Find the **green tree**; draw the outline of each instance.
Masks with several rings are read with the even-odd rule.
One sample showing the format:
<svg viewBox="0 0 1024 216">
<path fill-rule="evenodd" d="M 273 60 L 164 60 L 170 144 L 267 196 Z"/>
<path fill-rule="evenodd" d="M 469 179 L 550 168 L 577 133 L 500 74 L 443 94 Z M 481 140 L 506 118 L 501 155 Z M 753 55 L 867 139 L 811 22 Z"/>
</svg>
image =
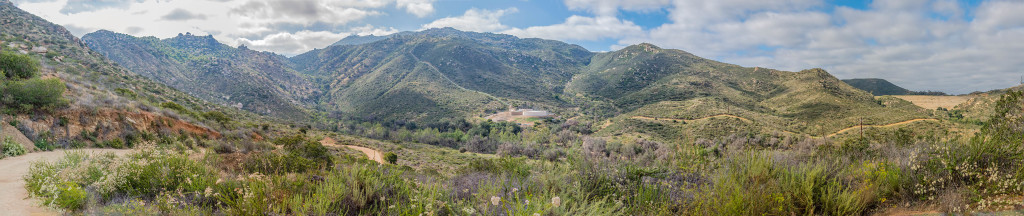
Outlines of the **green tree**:
<svg viewBox="0 0 1024 216">
<path fill-rule="evenodd" d="M 8 79 L 16 80 L 19 79 L 25 79 L 34 77 L 38 75 L 38 63 L 30 57 L 26 55 L 22 55 L 10 52 L 0 52 L 0 74 L 2 74 Z"/>
<path fill-rule="evenodd" d="M 397 164 L 398 157 L 395 153 L 391 152 L 388 152 L 384 154 L 383 159 L 387 162 L 391 164 Z"/>
</svg>

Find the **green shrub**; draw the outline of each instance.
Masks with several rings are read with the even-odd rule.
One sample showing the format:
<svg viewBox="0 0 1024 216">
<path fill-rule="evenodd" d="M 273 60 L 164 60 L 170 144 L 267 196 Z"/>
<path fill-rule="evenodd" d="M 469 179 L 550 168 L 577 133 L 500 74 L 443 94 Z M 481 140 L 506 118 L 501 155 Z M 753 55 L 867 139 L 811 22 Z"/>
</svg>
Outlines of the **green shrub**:
<svg viewBox="0 0 1024 216">
<path fill-rule="evenodd" d="M 43 151 L 50 151 L 54 149 L 55 147 L 48 139 L 48 138 L 41 135 L 34 143 L 35 147 L 40 150 Z"/>
<path fill-rule="evenodd" d="M 202 164 L 200 161 L 190 159 L 186 155 L 168 151 L 137 151 L 121 158 L 112 154 L 100 155 L 90 155 L 80 151 L 70 151 L 61 159 L 55 162 L 34 162 L 25 177 L 26 189 L 33 195 L 56 207 L 69 210 L 84 209 L 87 197 L 100 197 L 100 203 L 106 203 L 115 198 L 122 197 L 130 197 L 134 199 L 153 200 L 159 196 L 166 198 L 174 196 L 180 205 L 203 205 L 212 203 L 209 192 L 214 187 L 218 178 L 216 169 Z M 189 196 L 187 195 L 204 194 L 203 196 Z M 91 196 L 87 193 L 96 193 Z"/>
<path fill-rule="evenodd" d="M 132 171 L 125 177 L 126 181 L 124 186 L 118 189 L 130 195 L 139 195 L 149 197 L 155 196 L 162 192 L 170 191 L 201 192 L 214 183 L 218 177 L 216 170 L 197 161 L 190 159 L 185 155 L 163 152 L 143 152 L 135 155 L 130 155 L 130 158 L 141 161 L 146 161 L 149 163 L 137 163 L 128 165 Z"/>
<path fill-rule="evenodd" d="M 879 185 L 872 177 L 873 173 L 885 166 L 868 166 L 864 169 L 842 174 L 829 174 L 831 168 L 821 165 L 829 163 L 821 161 L 790 166 L 781 166 L 774 163 L 770 157 L 757 153 L 744 153 L 743 155 L 731 156 L 709 185 L 701 191 L 694 211 L 712 215 L 755 215 L 759 214 L 776 215 L 860 215 L 874 202 L 878 201 Z M 883 174 L 887 179 L 889 174 Z M 842 170 L 835 171 L 846 172 Z"/>
<path fill-rule="evenodd" d="M 114 138 L 116 139 L 113 139 L 101 142 L 95 143 L 95 147 L 100 148 L 109 148 L 122 149 L 126 146 L 123 140 Z"/>
<path fill-rule="evenodd" d="M 242 164 L 243 169 L 249 172 L 257 172 L 271 174 L 306 172 L 305 171 L 328 168 L 333 166 L 333 161 L 330 154 L 324 146 L 314 142 L 307 142 L 298 146 L 288 145 L 286 149 L 288 152 L 284 154 L 273 152 L 262 152 L 251 154 Z"/>
<path fill-rule="evenodd" d="M 165 102 L 160 105 L 161 107 L 177 111 L 178 113 L 182 113 L 183 114 L 188 113 L 188 111 L 185 107 L 178 104 L 174 102 Z"/>
<path fill-rule="evenodd" d="M 16 143 L 9 137 L 4 137 L 2 141 L 2 154 L 0 154 L 0 158 L 18 156 L 26 154 L 26 149 L 21 145 Z"/>
<path fill-rule="evenodd" d="M 117 88 L 116 90 L 115 88 L 115 93 L 117 93 L 119 95 L 130 98 L 136 98 L 138 95 L 134 92 L 128 89 L 122 88 Z"/>
<path fill-rule="evenodd" d="M 313 167 L 324 168 L 333 166 L 333 162 L 330 153 L 327 148 L 319 143 L 311 141 L 308 141 L 303 144 L 304 145 L 289 147 L 284 148 L 289 151 L 289 154 L 295 155 L 309 160 L 313 163 Z"/>
<path fill-rule="evenodd" d="M 203 116 L 208 119 L 213 120 L 223 125 L 229 123 L 232 119 L 222 112 L 218 111 L 211 111 L 204 113 Z"/>
<path fill-rule="evenodd" d="M 462 172 L 487 172 L 495 174 L 507 174 L 516 178 L 524 178 L 530 175 L 530 169 L 529 165 L 525 163 L 526 159 L 525 157 L 501 157 L 503 158 L 491 159 L 477 159 L 472 161 L 465 167 L 464 167 Z"/>
<path fill-rule="evenodd" d="M 69 182 L 65 182 L 64 184 L 59 186 L 59 191 L 52 201 L 53 204 L 63 209 L 70 210 L 74 211 L 83 209 L 86 205 L 87 199 L 87 195 L 86 191 L 82 189 L 82 187 L 75 183 Z"/>
<path fill-rule="evenodd" d="M 388 152 L 384 154 L 383 159 L 387 162 L 391 164 L 397 164 L 398 157 L 395 153 L 391 152 Z"/>
<path fill-rule="evenodd" d="M 50 78 L 42 79 L 38 78 L 28 79 L 29 80 L 11 82 L 4 88 L 5 92 L 9 98 L 5 97 L 4 103 L 10 106 L 20 108 L 23 112 L 37 108 L 50 109 L 65 105 L 67 102 L 62 95 L 66 89 L 65 84 L 60 80 L 56 78 Z"/>
<path fill-rule="evenodd" d="M 260 152 L 249 155 L 242 163 L 243 170 L 254 173 L 256 172 L 270 174 L 295 173 L 299 173 L 314 169 L 315 167 L 312 161 L 295 154 L 282 154 L 274 152 Z"/>
<path fill-rule="evenodd" d="M 27 55 L 23 55 L 5 51 L 0 53 L 0 72 L 8 79 L 14 80 L 31 78 L 38 75 L 38 68 L 39 63 Z"/>
</svg>

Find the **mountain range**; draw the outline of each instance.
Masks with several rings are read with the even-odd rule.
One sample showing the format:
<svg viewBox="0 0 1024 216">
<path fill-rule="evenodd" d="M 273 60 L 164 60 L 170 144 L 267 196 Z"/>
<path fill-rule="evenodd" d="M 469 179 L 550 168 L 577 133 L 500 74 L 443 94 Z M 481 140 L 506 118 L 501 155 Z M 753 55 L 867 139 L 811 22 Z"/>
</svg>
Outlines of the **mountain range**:
<svg viewBox="0 0 1024 216">
<path fill-rule="evenodd" d="M 108 31 L 99 31 L 83 36 L 83 40 L 90 48 L 136 73 L 210 101 L 251 111 L 257 113 L 288 119 L 301 119 L 309 115 L 302 105 L 309 101 L 314 101 L 317 88 L 307 79 L 289 67 L 290 62 L 282 56 L 271 53 L 250 50 L 244 47 L 234 48 L 220 43 L 209 36 L 194 36 L 190 34 L 180 34 L 176 37 L 161 40 L 154 37 L 146 37 L 140 38 Z"/>
<path fill-rule="evenodd" d="M 757 120 L 742 125 L 774 126 L 784 131 L 820 134 L 841 129 L 865 118 L 872 122 L 882 123 L 924 116 L 911 107 L 887 107 L 874 99 L 870 93 L 855 88 L 820 69 L 791 72 L 756 67 L 750 68 L 709 60 L 680 50 L 664 49 L 651 44 L 639 44 L 611 52 L 591 52 L 579 46 L 558 41 L 518 37 L 500 34 L 467 32 L 444 28 L 379 36 L 351 36 L 323 49 L 317 49 L 289 58 L 269 53 L 229 47 L 208 36 L 181 35 L 170 39 L 142 38 L 102 30 L 82 37 L 91 48 L 133 71 L 208 100 L 241 107 L 250 111 L 294 118 L 313 112 L 340 114 L 370 120 L 405 120 L 429 122 L 482 117 L 512 107 L 547 109 L 565 117 L 593 120 L 624 119 L 604 127 L 623 132 L 635 127 L 615 125 L 636 121 L 638 116 L 679 119 L 698 119 L 710 115 L 727 114 Z"/>
</svg>

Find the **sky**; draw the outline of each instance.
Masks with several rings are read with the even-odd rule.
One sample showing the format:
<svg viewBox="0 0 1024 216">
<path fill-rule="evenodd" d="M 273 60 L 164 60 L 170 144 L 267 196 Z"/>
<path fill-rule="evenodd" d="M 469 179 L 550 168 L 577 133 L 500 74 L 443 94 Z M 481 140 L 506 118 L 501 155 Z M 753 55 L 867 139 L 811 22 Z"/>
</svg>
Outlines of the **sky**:
<svg viewBox="0 0 1024 216">
<path fill-rule="evenodd" d="M 184 32 L 200 35 L 212 35 L 222 43 L 292 56 L 317 48 L 323 48 L 349 35 L 380 35 L 442 27 L 451 27 L 466 31 L 512 34 L 519 37 L 551 39 L 579 45 L 596 52 L 617 50 L 627 46 L 647 42 L 663 48 L 680 49 L 705 58 L 750 67 L 756 66 L 791 71 L 821 67 L 839 78 L 883 78 L 911 90 L 933 90 L 956 94 L 1010 87 L 1020 84 L 1024 69 L 1024 1 L 936 0 L 615 0 L 198 0 L 12 0 L 18 7 L 65 27 L 77 36 L 103 29 L 139 36 L 172 37 Z"/>
</svg>

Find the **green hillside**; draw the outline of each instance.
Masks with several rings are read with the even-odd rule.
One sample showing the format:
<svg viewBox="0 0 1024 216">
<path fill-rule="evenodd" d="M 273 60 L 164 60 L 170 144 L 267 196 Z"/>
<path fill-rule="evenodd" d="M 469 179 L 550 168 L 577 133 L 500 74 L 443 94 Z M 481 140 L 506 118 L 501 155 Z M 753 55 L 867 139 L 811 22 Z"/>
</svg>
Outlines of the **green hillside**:
<svg viewBox="0 0 1024 216">
<path fill-rule="evenodd" d="M 176 37 L 162 40 L 152 37 L 139 38 L 124 34 L 101 30 L 84 36 L 83 40 L 90 48 L 134 72 L 210 101 L 227 106 L 233 106 L 257 113 L 288 119 L 306 119 L 308 115 L 303 106 L 305 102 L 314 101 L 318 89 L 307 79 L 288 67 L 287 58 L 271 53 L 254 51 L 243 47 L 233 48 L 220 43 L 210 36 L 194 36 L 190 34 L 180 34 Z"/>
<path fill-rule="evenodd" d="M 602 134 L 642 133 L 669 138 L 684 134 L 695 136 L 718 136 L 742 132 L 771 133 L 804 133 L 821 136 L 858 124 L 862 120 L 867 124 L 882 124 L 927 117 L 927 113 L 912 106 L 888 107 L 867 93 L 845 84 L 821 69 L 788 72 L 761 68 L 747 68 L 705 59 L 677 50 L 662 49 L 650 44 L 640 44 L 613 52 L 598 54 L 584 72 L 576 77 L 568 84 L 567 91 L 571 95 L 611 107 L 622 114 L 612 119 Z M 697 124 L 686 124 L 686 120 L 703 119 Z M 723 116 L 719 118 L 704 119 L 710 116 Z"/>
<path fill-rule="evenodd" d="M 320 104 L 324 109 L 388 119 L 404 119 L 430 121 L 448 118 L 462 118 L 480 115 L 487 112 L 506 109 L 509 105 L 547 107 L 561 106 L 565 104 L 559 97 L 565 83 L 585 65 L 592 54 L 581 47 L 555 41 L 535 39 L 521 39 L 506 35 L 463 32 L 448 28 L 401 34 L 369 44 L 350 46 L 335 46 L 313 51 L 291 58 L 297 69 L 326 82 L 327 88 Z M 408 106 L 392 106 L 397 103 Z"/>
<path fill-rule="evenodd" d="M 846 79 L 842 81 L 854 87 L 865 91 L 873 94 L 877 96 L 886 95 L 904 95 L 913 93 L 913 92 L 904 88 L 898 86 L 884 79 L 872 78 L 866 78 L 864 79 Z"/>
</svg>

